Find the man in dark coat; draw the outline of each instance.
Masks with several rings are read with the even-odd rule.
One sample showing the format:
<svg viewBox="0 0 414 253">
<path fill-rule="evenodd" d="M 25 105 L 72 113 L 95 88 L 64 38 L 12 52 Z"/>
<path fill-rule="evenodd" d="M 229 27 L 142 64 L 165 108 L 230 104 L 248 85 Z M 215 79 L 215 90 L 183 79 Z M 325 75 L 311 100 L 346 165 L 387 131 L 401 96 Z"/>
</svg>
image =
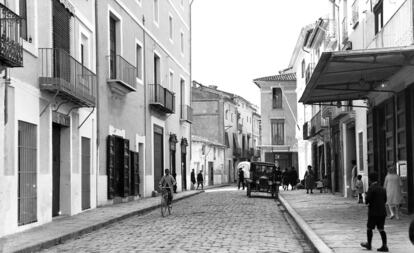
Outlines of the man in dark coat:
<svg viewBox="0 0 414 253">
<path fill-rule="evenodd" d="M 373 234 L 373 229 L 377 228 L 381 236 L 382 242 L 382 247 L 376 250 L 382 252 L 388 252 L 386 232 L 384 230 L 384 226 L 387 213 L 386 212 L 386 205 L 387 197 L 385 189 L 378 183 L 378 177 L 376 173 L 370 173 L 368 177 L 371 184 L 366 195 L 366 203 L 368 206 L 368 211 L 367 234 L 367 242 L 361 243 L 361 246 L 371 251 L 372 245 L 371 245 Z"/>
<path fill-rule="evenodd" d="M 245 189 L 244 174 L 244 172 L 242 168 L 239 168 L 238 175 L 238 180 L 239 178 L 238 185 L 238 189 L 240 189 L 240 184 L 242 184 L 243 190 Z"/>
<path fill-rule="evenodd" d="M 196 180 L 195 173 L 194 169 L 192 169 L 191 176 L 191 181 L 192 185 L 191 188 L 193 191 L 195 186 Z"/>
<path fill-rule="evenodd" d="M 298 173 L 295 167 L 293 165 L 290 171 L 289 170 L 290 174 L 289 172 L 290 176 L 289 174 L 290 183 L 292 190 L 295 189 L 298 182 Z"/>
<path fill-rule="evenodd" d="M 197 175 L 197 189 L 198 191 L 200 184 L 201 186 L 202 191 L 203 189 L 203 179 L 202 170 L 200 170 L 200 171 Z"/>
</svg>

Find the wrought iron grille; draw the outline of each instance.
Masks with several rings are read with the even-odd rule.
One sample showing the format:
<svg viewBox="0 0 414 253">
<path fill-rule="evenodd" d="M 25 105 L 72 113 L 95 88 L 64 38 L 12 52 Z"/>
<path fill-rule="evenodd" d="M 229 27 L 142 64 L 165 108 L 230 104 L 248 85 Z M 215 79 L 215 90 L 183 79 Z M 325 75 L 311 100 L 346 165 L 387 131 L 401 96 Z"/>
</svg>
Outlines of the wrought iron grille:
<svg viewBox="0 0 414 253">
<path fill-rule="evenodd" d="M 0 3 L 0 62 L 8 67 L 23 67 L 23 51 L 22 40 L 20 36 L 20 26 L 21 20 L 20 16 L 15 13 L 8 8 L 4 5 Z"/>
</svg>

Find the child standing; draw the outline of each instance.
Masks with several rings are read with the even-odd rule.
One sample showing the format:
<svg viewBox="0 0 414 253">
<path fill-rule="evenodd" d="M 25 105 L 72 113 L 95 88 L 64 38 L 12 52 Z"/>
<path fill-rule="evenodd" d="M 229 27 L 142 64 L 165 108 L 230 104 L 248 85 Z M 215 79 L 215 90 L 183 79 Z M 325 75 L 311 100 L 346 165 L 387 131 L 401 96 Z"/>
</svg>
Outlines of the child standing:
<svg viewBox="0 0 414 253">
<path fill-rule="evenodd" d="M 366 203 L 368 206 L 368 211 L 367 234 L 367 242 L 360 243 L 362 247 L 368 249 L 366 250 L 371 250 L 372 246 L 371 244 L 373 235 L 373 231 L 376 227 L 380 234 L 382 241 L 382 247 L 378 248 L 377 251 L 382 252 L 388 252 L 386 231 L 385 233 L 384 228 L 386 213 L 386 208 L 385 206 L 387 199 L 386 191 L 382 186 L 378 184 L 378 177 L 376 173 L 370 173 L 369 176 L 370 186 L 366 195 Z"/>
<path fill-rule="evenodd" d="M 363 202 L 362 193 L 363 195 L 363 187 L 362 176 L 360 175 L 358 175 L 357 178 L 355 185 L 356 190 L 358 194 L 358 203 L 362 204 Z"/>
</svg>

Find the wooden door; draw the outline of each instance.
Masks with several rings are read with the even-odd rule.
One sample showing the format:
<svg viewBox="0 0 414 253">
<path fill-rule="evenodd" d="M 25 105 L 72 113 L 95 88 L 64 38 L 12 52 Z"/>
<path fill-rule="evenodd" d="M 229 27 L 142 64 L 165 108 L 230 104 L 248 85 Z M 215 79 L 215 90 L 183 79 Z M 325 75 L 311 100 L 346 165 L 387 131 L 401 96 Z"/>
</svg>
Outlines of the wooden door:
<svg viewBox="0 0 414 253">
<path fill-rule="evenodd" d="M 157 190 L 160 181 L 164 172 L 163 171 L 163 166 L 164 162 L 163 157 L 163 128 L 156 125 L 154 125 L 154 131 L 153 135 L 154 139 L 154 145 L 153 149 L 154 153 L 154 190 Z"/>
<path fill-rule="evenodd" d="M 212 162 L 208 162 L 208 166 L 209 178 L 209 184 L 207 184 L 211 186 L 214 185 L 214 163 Z"/>
<path fill-rule="evenodd" d="M 115 194 L 115 137 L 111 135 L 107 137 L 107 164 L 108 190 L 108 199 L 110 199 L 114 198 Z"/>
<path fill-rule="evenodd" d="M 139 154 L 140 153 L 131 151 L 130 155 L 131 161 L 130 169 L 131 173 L 130 172 L 131 181 L 130 190 L 130 194 L 135 196 L 139 195 L 139 185 L 140 181 L 139 174 Z"/>
<path fill-rule="evenodd" d="M 81 188 L 82 206 L 82 210 L 85 210 L 90 208 L 91 190 L 91 165 L 91 142 L 89 138 L 83 137 L 81 139 L 81 171 L 82 169 L 81 178 Z"/>
<path fill-rule="evenodd" d="M 61 135 L 60 126 L 56 124 L 53 124 L 52 133 L 52 217 L 54 217 L 60 215 L 60 139 Z"/>
</svg>

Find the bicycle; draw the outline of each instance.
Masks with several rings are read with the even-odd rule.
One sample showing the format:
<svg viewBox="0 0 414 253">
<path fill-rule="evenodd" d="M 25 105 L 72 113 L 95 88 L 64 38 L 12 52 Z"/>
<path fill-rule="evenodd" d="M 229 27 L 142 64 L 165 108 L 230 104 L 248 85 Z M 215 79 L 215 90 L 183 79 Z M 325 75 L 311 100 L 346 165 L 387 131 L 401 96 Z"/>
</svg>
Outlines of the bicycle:
<svg viewBox="0 0 414 253">
<path fill-rule="evenodd" d="M 171 213 L 172 205 L 172 200 L 170 204 L 169 201 L 169 191 L 166 189 L 171 189 L 168 187 L 160 187 L 161 191 L 161 206 L 160 204 L 161 209 L 161 213 L 164 218 L 167 214 L 167 209 L 168 211 L 168 215 L 172 214 Z M 172 192 L 171 193 L 172 195 Z"/>
</svg>

